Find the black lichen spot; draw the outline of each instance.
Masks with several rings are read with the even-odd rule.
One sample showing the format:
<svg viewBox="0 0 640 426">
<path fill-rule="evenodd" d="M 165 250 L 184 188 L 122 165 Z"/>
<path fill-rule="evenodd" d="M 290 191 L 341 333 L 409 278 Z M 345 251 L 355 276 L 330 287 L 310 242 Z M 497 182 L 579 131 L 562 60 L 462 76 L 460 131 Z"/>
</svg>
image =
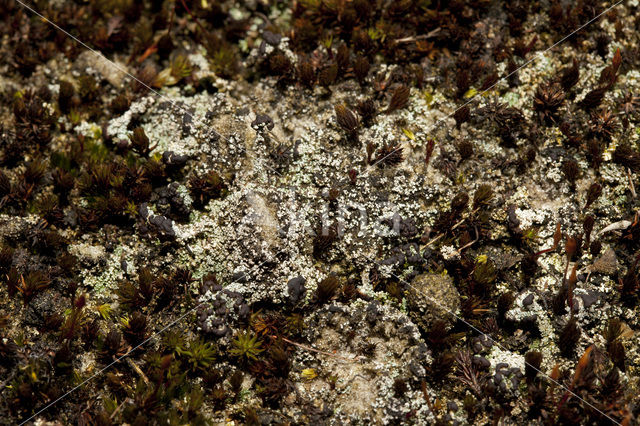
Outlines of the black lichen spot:
<svg viewBox="0 0 640 426">
<path fill-rule="evenodd" d="M 254 130 L 256 130 L 260 132 L 264 132 L 264 130 L 272 131 L 274 127 L 273 119 L 269 116 L 265 114 L 256 114 L 256 118 L 252 121 L 251 126 Z"/>
<path fill-rule="evenodd" d="M 408 386 L 405 379 L 400 378 L 396 378 L 393 383 L 394 396 L 398 398 L 402 398 L 406 393 L 408 390 Z"/>
<path fill-rule="evenodd" d="M 162 161 L 167 167 L 168 171 L 175 171 L 181 168 L 185 165 L 189 158 L 185 155 L 178 154 L 172 151 L 165 151 L 162 155 Z"/>
<path fill-rule="evenodd" d="M 304 299 L 306 294 L 306 290 L 305 285 L 306 281 L 303 276 L 298 276 L 291 279 L 287 284 L 289 298 L 292 304 L 295 305 Z"/>
<path fill-rule="evenodd" d="M 600 57 L 604 59 L 607 56 L 608 52 L 609 43 L 611 42 L 611 38 L 605 33 L 600 33 L 595 37 L 596 45 L 596 51 Z"/>
</svg>

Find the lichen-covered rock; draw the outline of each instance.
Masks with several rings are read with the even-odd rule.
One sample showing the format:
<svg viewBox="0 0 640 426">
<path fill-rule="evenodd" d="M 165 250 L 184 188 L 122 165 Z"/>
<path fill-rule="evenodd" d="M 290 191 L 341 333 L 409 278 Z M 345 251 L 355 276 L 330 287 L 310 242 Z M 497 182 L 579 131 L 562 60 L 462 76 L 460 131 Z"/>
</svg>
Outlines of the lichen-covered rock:
<svg viewBox="0 0 640 426">
<path fill-rule="evenodd" d="M 506 423 L 565 423 L 572 418 L 601 424 L 597 409 L 635 425 L 639 365 L 638 174 L 640 170 L 638 0 L 624 2 L 605 14 L 606 2 L 496 2 L 465 0 L 452 7 L 431 2 L 340 2 L 339 10 L 316 7 L 318 2 L 199 2 L 192 12 L 170 2 L 123 2 L 87 8 L 55 0 L 42 11 L 49 21 L 21 11 L 17 2 L 0 2 L 0 33 L 18 33 L 0 43 L 0 56 L 7 58 L 0 74 L 0 378 L 0 423 L 68 423 L 79 416 L 91 422 L 141 424 L 173 421 L 198 424 L 485 424 L 498 412 Z M 580 380 L 588 404 L 566 395 L 582 354 L 593 345 L 589 363 L 599 380 Z M 106 56 L 89 53 L 49 25 L 58 21 Z M 525 384 L 526 353 L 540 353 L 540 375 Z M 154 336 L 130 352 L 122 336 Z M 591 23 L 553 50 L 546 48 L 589 19 Z M 580 329 L 571 350 L 562 350 L 562 336 Z M 543 379 L 557 368 L 563 373 L 552 387 Z M 158 404 L 147 405 L 149 395 L 158 396 Z M 128 362 L 111 362 L 125 352 Z M 91 23 L 92 37 L 80 29 Z"/>
<path fill-rule="evenodd" d="M 618 262 L 616 254 L 613 249 L 609 248 L 599 257 L 595 260 L 593 264 L 589 267 L 590 272 L 595 273 L 601 273 L 607 275 L 612 275 L 616 273 L 618 269 Z"/>
<path fill-rule="evenodd" d="M 418 424 L 427 424 L 432 415 L 420 400 L 421 390 L 409 390 L 403 395 L 396 394 L 393 388 L 395 379 L 410 381 L 425 380 L 425 367 L 431 360 L 429 348 L 421 341 L 418 329 L 406 315 L 394 307 L 373 302 L 356 301 L 350 305 L 334 304 L 316 312 L 308 318 L 308 327 L 306 333 L 314 349 L 320 352 L 299 352 L 294 362 L 294 369 L 312 369 L 318 376 L 303 381 L 297 385 L 299 398 L 316 406 L 325 405 L 333 410 L 335 424 L 399 424 L 411 414 L 419 420 Z M 310 422 L 306 415 L 300 419 L 304 423 Z"/>
<path fill-rule="evenodd" d="M 429 330 L 430 326 L 436 318 L 447 321 L 453 320 L 460 306 L 460 297 L 451 277 L 447 275 L 427 273 L 416 276 L 412 281 L 408 291 L 407 300 L 411 318 L 425 331 Z"/>
</svg>

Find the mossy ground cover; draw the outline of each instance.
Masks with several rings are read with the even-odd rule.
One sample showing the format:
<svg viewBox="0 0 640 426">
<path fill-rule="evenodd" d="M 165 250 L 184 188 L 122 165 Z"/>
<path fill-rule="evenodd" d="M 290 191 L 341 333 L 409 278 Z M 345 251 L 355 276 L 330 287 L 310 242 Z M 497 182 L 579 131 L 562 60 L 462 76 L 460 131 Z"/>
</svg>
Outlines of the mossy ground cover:
<svg viewBox="0 0 640 426">
<path fill-rule="evenodd" d="M 638 207 L 640 72 L 638 3 L 633 0 L 619 2 L 429 1 L 132 1 L 128 0 L 0 2 L 0 423 L 43 422 L 94 424 L 486 424 L 490 422 L 549 424 L 634 424 L 638 417 L 640 230 Z M 67 35 L 28 8 L 60 26 Z"/>
</svg>

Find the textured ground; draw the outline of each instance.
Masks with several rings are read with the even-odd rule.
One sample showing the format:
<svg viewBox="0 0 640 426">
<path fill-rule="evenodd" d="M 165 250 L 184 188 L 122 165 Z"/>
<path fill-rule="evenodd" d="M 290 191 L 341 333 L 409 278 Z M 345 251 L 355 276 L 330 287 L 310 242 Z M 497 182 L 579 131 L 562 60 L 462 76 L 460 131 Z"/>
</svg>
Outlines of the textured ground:
<svg viewBox="0 0 640 426">
<path fill-rule="evenodd" d="M 606 2 L 454 2 L 446 8 L 431 2 L 168 2 L 57 2 L 32 6 L 117 63 L 117 68 L 10 1 L 0 2 L 2 17 L 0 133 L 0 423 L 165 424 L 486 424 L 499 420 L 509 424 L 637 424 L 640 357 L 638 307 L 640 286 L 638 201 L 640 77 L 637 2 L 624 2 L 555 48 L 545 49 L 611 6 Z M 95 32 L 80 29 L 94 18 Z"/>
</svg>

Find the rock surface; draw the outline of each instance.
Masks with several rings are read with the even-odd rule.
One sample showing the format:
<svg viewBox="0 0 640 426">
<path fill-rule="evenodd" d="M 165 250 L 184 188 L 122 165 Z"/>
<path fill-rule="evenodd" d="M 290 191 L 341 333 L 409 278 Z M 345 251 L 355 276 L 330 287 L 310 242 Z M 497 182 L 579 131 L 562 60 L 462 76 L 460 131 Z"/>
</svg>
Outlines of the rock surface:
<svg viewBox="0 0 640 426">
<path fill-rule="evenodd" d="M 411 281 L 407 297 L 407 302 L 411 318 L 425 331 L 430 330 L 431 326 L 435 320 L 443 320 L 450 323 L 456 321 L 456 316 L 459 315 L 460 301 L 460 296 L 450 276 L 438 274 L 422 274 L 417 276 Z"/>
</svg>

